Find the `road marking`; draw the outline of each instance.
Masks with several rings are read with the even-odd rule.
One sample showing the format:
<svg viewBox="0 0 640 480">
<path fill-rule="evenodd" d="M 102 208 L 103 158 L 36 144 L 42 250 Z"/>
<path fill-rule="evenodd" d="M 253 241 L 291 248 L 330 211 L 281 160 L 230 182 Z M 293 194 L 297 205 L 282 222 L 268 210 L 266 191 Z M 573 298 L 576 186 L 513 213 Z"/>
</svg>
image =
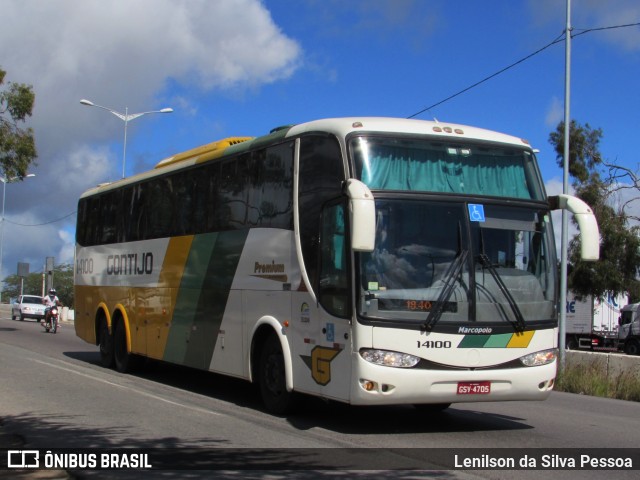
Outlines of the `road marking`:
<svg viewBox="0 0 640 480">
<path fill-rule="evenodd" d="M 106 380 L 97 378 L 93 376 L 65 367 L 34 359 L 30 359 L 34 362 L 68 372 L 96 381 L 138 394 L 147 397 L 175 406 L 189 409 L 197 412 L 209 414 L 217 416 L 222 416 L 223 414 L 213 411 L 176 402 L 138 389 L 125 386 Z"/>
</svg>

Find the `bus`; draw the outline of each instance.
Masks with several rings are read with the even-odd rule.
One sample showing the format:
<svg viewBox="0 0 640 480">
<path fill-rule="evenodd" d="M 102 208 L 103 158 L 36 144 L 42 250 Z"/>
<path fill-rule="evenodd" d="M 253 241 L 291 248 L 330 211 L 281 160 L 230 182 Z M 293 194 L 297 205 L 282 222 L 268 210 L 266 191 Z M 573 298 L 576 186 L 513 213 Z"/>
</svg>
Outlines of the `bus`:
<svg viewBox="0 0 640 480">
<path fill-rule="evenodd" d="M 580 227 L 583 258 L 596 260 L 599 253 L 598 226 L 587 204 L 567 194 L 547 198 L 533 148 L 523 139 L 474 127 L 419 120 L 369 117 L 325 119 L 276 128 L 263 137 L 229 137 L 161 160 L 153 170 L 88 190 L 79 198 L 75 258 L 75 332 L 80 338 L 99 347 L 101 364 L 127 373 L 144 357 L 244 379 L 255 384 L 267 411 L 284 415 L 302 394 L 355 405 L 411 404 L 432 412 L 459 402 L 545 399 L 553 390 L 558 352 L 558 278 L 551 210 L 566 209 L 573 213 Z"/>
</svg>

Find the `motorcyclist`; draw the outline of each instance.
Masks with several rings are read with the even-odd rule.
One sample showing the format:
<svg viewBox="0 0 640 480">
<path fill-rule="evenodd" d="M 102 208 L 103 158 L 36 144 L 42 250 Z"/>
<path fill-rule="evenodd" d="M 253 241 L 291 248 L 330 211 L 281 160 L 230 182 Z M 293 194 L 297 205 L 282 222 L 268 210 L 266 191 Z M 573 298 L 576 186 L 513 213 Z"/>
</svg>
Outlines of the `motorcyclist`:
<svg viewBox="0 0 640 480">
<path fill-rule="evenodd" d="M 49 291 L 47 296 L 45 296 L 43 301 L 45 306 L 45 313 L 44 324 L 50 324 L 50 312 L 52 307 L 57 306 L 63 306 L 56 294 L 56 290 L 52 287 Z"/>
</svg>

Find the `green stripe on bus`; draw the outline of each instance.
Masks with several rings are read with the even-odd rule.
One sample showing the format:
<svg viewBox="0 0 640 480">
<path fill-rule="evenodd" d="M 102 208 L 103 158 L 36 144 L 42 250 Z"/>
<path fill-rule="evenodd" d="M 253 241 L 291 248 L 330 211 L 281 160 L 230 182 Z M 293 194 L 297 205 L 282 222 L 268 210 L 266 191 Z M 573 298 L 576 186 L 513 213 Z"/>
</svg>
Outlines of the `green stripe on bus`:
<svg viewBox="0 0 640 480">
<path fill-rule="evenodd" d="M 169 333 L 163 359 L 167 361 L 203 369 L 209 368 L 230 290 L 244 244 L 249 230 L 236 230 L 198 235 L 194 237 L 182 277 L 174 311 L 171 329 Z"/>
<path fill-rule="evenodd" d="M 185 364 L 189 366 L 205 369 L 209 369 L 230 291 L 244 245 L 249 231 L 245 229 L 219 233 L 215 245 L 214 251 L 210 258 L 198 301 L 193 333 L 187 349 Z"/>
<path fill-rule="evenodd" d="M 197 314 L 196 308 L 200 295 L 200 289 L 207 272 L 207 267 L 217 239 L 218 233 L 195 235 L 192 243 L 182 276 L 174 310 L 172 321 L 163 357 L 165 361 L 183 364 L 186 356 L 188 343 L 193 332 L 194 319 Z"/>
<path fill-rule="evenodd" d="M 458 346 L 458 348 L 483 348 L 485 344 L 489 339 L 490 335 L 466 335 L 462 340 Z"/>
<path fill-rule="evenodd" d="M 491 335 L 487 342 L 485 343 L 484 348 L 506 348 L 508 344 L 513 336 L 513 334 L 509 333 L 505 334 L 499 334 Z"/>
<path fill-rule="evenodd" d="M 509 333 L 505 334 L 483 335 L 465 335 L 461 341 L 457 348 L 526 348 L 533 337 L 534 331 L 527 331 L 527 332 L 516 334 Z"/>
</svg>

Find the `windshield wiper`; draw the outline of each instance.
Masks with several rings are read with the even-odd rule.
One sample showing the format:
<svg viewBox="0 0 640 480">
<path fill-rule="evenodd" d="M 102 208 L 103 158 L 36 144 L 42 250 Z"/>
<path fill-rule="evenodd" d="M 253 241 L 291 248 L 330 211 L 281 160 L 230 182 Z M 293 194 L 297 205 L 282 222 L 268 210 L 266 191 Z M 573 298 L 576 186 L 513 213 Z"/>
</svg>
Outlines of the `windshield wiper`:
<svg viewBox="0 0 640 480">
<path fill-rule="evenodd" d="M 468 256 L 468 252 L 466 249 L 462 249 L 451 263 L 444 277 L 445 279 L 444 285 L 433 307 L 423 325 L 423 329 L 426 331 L 431 331 L 440 318 L 445 308 L 446 304 L 452 293 L 457 279 L 460 274 Z"/>
<path fill-rule="evenodd" d="M 484 254 L 477 255 L 481 265 L 488 270 L 491 275 L 509 304 L 516 320 L 515 322 L 508 318 L 505 312 L 505 317 L 508 322 L 512 324 L 516 332 L 523 332 L 525 329 L 525 321 L 523 316 L 513 297 L 507 288 L 502 279 L 487 255 L 483 253 Z M 496 302 L 497 305 L 501 308 L 500 304 Z"/>
</svg>

